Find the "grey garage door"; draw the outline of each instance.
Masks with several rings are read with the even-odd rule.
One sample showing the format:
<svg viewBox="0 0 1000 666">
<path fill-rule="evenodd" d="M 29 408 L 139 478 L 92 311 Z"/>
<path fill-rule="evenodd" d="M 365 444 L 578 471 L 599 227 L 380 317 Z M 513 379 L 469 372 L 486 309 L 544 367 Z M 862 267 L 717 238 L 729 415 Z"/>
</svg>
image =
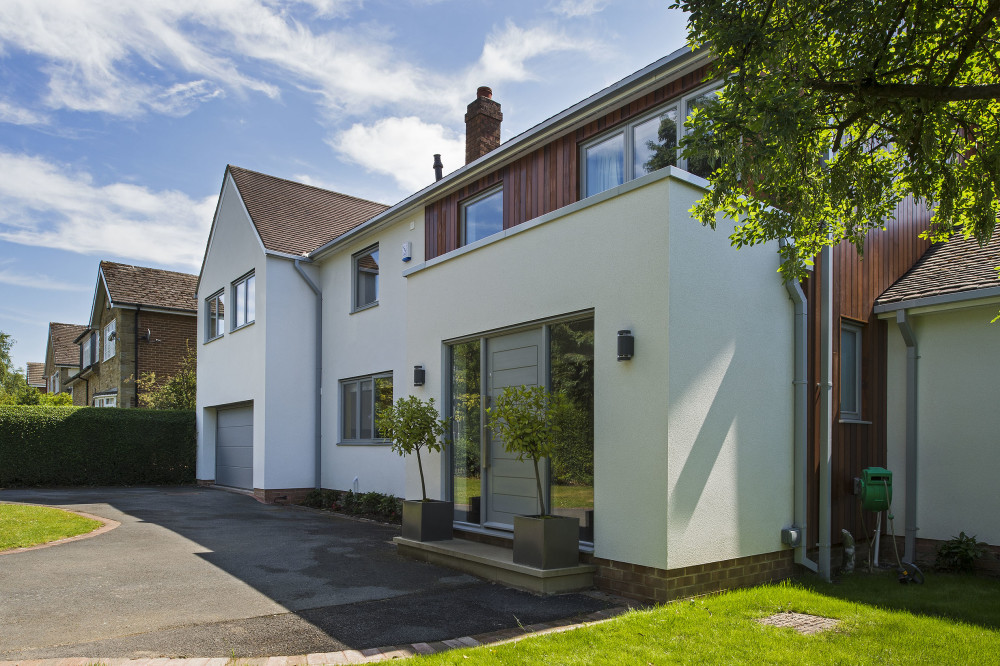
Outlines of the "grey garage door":
<svg viewBox="0 0 1000 666">
<path fill-rule="evenodd" d="M 221 485 L 252 490 L 253 482 L 253 406 L 222 409 L 217 410 L 216 465 L 215 483 Z"/>
</svg>

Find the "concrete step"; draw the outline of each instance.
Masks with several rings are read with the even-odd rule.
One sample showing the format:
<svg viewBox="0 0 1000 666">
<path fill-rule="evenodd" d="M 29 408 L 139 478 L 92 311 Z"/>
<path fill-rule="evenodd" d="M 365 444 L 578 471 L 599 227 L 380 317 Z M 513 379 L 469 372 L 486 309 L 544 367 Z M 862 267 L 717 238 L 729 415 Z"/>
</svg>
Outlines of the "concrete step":
<svg viewBox="0 0 1000 666">
<path fill-rule="evenodd" d="M 592 588 L 595 566 L 585 565 L 554 569 L 538 569 L 514 563 L 512 549 L 463 539 L 427 542 L 415 541 L 396 536 L 393 540 L 401 555 L 466 572 L 507 586 L 542 594 L 553 594 L 583 590 Z"/>
</svg>

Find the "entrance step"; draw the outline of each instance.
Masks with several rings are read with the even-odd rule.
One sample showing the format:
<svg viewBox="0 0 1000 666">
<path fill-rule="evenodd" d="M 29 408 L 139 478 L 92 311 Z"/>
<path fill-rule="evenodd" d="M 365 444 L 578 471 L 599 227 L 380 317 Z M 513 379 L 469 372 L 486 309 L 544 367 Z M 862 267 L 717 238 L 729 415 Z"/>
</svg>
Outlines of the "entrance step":
<svg viewBox="0 0 1000 666">
<path fill-rule="evenodd" d="M 540 594 L 553 594 L 583 590 L 593 588 L 594 565 L 583 565 L 554 569 L 538 569 L 513 563 L 513 551 L 509 548 L 461 539 L 427 542 L 422 542 L 396 537 L 392 539 L 401 555 L 466 572 L 494 582 Z"/>
</svg>

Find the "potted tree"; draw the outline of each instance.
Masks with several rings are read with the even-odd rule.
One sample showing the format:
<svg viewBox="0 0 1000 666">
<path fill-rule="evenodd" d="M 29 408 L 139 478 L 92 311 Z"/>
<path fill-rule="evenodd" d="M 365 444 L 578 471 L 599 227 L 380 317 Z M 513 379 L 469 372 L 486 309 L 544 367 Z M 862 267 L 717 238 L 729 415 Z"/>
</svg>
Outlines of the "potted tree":
<svg viewBox="0 0 1000 666">
<path fill-rule="evenodd" d="M 559 432 L 558 414 L 565 407 L 562 394 L 548 392 L 543 386 L 505 387 L 487 411 L 490 429 L 494 437 L 499 438 L 506 451 L 517 455 L 518 460 L 530 459 L 533 463 L 540 510 L 538 515 L 514 517 L 514 562 L 541 569 L 569 567 L 579 564 L 578 553 L 579 521 L 576 517 L 553 516 L 546 508 L 539 464 L 542 458 L 551 458 L 554 451 L 554 435 Z"/>
<path fill-rule="evenodd" d="M 403 500 L 402 538 L 420 541 L 430 541 L 452 539 L 453 502 L 428 499 L 420 454 L 421 447 L 430 452 L 442 451 L 445 446 L 442 436 L 447 432 L 448 419 L 440 419 L 432 398 L 425 402 L 415 396 L 400 397 L 395 404 L 384 408 L 376 414 L 375 423 L 380 434 L 391 440 L 393 450 L 401 456 L 416 454 L 420 476 L 422 500 Z"/>
</svg>

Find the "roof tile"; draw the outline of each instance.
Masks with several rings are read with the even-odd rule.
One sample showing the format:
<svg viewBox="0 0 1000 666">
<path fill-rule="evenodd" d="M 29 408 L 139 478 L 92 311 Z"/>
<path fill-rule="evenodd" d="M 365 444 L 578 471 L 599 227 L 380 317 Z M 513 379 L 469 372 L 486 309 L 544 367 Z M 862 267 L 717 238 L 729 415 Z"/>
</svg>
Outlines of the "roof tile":
<svg viewBox="0 0 1000 666">
<path fill-rule="evenodd" d="M 197 312 L 196 290 L 198 277 L 194 275 L 166 270 L 135 266 L 106 261 L 101 261 L 100 268 L 114 304 L 129 304 Z"/>
<path fill-rule="evenodd" d="M 27 362 L 26 365 L 27 382 L 29 386 L 40 387 L 46 387 L 46 382 L 44 368 L 45 364 L 42 362 Z"/>
<path fill-rule="evenodd" d="M 89 329 L 86 325 L 80 325 L 51 322 L 49 326 L 49 344 L 53 350 L 53 361 L 55 365 L 79 367 L 79 346 L 74 343 L 75 339 Z"/>
</svg>

